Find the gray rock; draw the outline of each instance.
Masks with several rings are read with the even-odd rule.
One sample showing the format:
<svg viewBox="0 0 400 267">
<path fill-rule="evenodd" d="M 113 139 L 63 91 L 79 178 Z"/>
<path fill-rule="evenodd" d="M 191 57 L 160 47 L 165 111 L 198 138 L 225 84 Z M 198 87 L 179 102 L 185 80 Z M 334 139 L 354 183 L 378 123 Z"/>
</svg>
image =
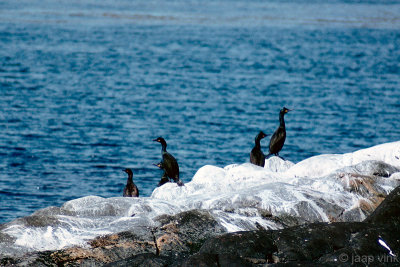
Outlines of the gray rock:
<svg viewBox="0 0 400 267">
<path fill-rule="evenodd" d="M 214 257 L 228 254 L 246 261 L 247 264 L 257 264 L 273 263 L 273 266 L 316 266 L 320 264 L 324 266 L 363 266 L 367 265 L 374 266 L 400 266 L 400 260 L 394 253 L 400 251 L 400 229 L 399 225 L 400 219 L 400 187 L 397 187 L 382 203 L 371 216 L 362 222 L 313 223 L 272 231 L 260 230 L 248 232 L 228 233 L 207 240 L 195 257 L 197 261 L 210 258 L 210 254 Z M 381 244 L 382 240 L 391 250 Z"/>
<path fill-rule="evenodd" d="M 61 250 L 31 253 L 14 257 L 4 257 L 0 259 L 1 266 L 175 266 L 264 266 L 268 264 L 275 266 L 399 266 L 400 261 L 396 256 L 400 249 L 400 187 L 396 187 L 373 213 L 363 222 L 312 223 L 294 226 L 279 230 L 267 230 L 258 224 L 258 230 L 228 233 L 217 222 L 208 211 L 198 210 L 183 212 L 173 216 L 165 215 L 155 218 L 159 226 L 151 228 L 146 228 L 136 231 L 128 231 L 99 237 L 89 242 L 87 247 L 74 247 Z M 40 215 L 36 214 L 20 221 L 28 225 L 41 227 L 42 223 L 37 220 Z M 266 219 L 271 219 L 270 215 L 265 213 Z M 48 223 L 58 223 L 49 219 Z M 7 239 L 7 235 L 0 238 Z"/>
<path fill-rule="evenodd" d="M 158 227 L 146 228 L 135 231 L 127 231 L 98 237 L 88 243 L 88 247 L 73 247 L 55 251 L 37 252 L 14 258 L 6 257 L 1 259 L 2 265 L 8 265 L 15 264 L 21 266 L 57 266 L 61 265 L 76 266 L 98 266 L 110 264 L 110 266 L 162 266 L 169 265 L 176 261 L 197 252 L 206 240 L 216 235 L 224 233 L 225 229 L 217 223 L 213 217 L 207 211 L 197 210 L 183 212 L 173 216 L 164 215 L 154 219 L 161 225 Z M 40 219 L 43 216 L 33 215 L 21 219 L 21 223 L 24 223 L 30 226 L 41 226 L 45 223 L 57 223 L 52 221 L 41 222 Z M 52 218 L 50 215 L 44 218 Z"/>
</svg>

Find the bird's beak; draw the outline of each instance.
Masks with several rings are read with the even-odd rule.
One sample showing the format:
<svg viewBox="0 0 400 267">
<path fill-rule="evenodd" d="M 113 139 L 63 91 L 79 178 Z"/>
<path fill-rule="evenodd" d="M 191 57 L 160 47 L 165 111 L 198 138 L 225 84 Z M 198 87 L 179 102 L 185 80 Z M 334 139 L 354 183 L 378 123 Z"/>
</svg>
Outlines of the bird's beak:
<svg viewBox="0 0 400 267">
<path fill-rule="evenodd" d="M 159 167 L 158 166 L 158 165 L 153 163 L 152 165 Z"/>
<path fill-rule="evenodd" d="M 293 111 L 293 109 L 289 109 L 285 112 L 287 113 L 291 111 Z"/>
<path fill-rule="evenodd" d="M 157 139 L 153 139 L 153 141 L 157 141 L 158 143 L 158 140 Z"/>
</svg>

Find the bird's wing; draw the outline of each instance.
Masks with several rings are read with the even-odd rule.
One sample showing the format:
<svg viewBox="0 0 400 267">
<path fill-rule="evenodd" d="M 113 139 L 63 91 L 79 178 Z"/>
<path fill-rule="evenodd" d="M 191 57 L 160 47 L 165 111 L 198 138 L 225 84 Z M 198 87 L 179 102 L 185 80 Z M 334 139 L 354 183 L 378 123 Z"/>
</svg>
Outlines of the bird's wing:
<svg viewBox="0 0 400 267">
<path fill-rule="evenodd" d="M 271 137 L 269 146 L 270 152 L 271 153 L 276 153 L 275 150 L 280 150 L 283 146 L 286 136 L 285 130 L 281 128 L 278 128 Z"/>
<path fill-rule="evenodd" d="M 176 160 L 172 155 L 167 152 L 163 154 L 163 166 L 168 176 L 173 179 L 178 178 L 179 178 L 179 166 Z"/>
</svg>

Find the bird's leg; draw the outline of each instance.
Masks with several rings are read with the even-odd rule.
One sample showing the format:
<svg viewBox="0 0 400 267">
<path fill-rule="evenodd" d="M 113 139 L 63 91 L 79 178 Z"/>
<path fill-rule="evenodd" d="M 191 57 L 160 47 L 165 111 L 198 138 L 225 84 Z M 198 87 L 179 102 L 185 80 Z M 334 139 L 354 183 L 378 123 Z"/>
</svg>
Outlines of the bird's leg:
<svg viewBox="0 0 400 267">
<path fill-rule="evenodd" d="M 179 185 L 177 186 L 184 186 L 184 183 L 180 180 L 178 176 L 177 176 L 172 180 L 175 180 L 173 181 Z"/>
<path fill-rule="evenodd" d="M 179 178 L 177 182 L 175 182 L 179 185 L 177 186 L 184 186 L 184 184 Z"/>
</svg>

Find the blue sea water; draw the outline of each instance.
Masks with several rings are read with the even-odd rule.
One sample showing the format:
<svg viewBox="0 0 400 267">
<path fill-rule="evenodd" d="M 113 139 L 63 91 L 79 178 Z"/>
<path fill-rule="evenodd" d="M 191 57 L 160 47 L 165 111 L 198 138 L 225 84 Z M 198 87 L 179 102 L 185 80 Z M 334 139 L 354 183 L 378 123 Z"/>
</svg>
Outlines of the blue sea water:
<svg viewBox="0 0 400 267">
<path fill-rule="evenodd" d="M 220 166 L 248 162 L 255 135 L 261 130 L 271 135 L 278 126 L 278 112 L 284 106 L 295 110 L 286 115 L 287 139 L 281 155 L 290 161 L 297 162 L 314 155 L 325 153 L 344 153 L 400 139 L 400 3 L 396 1 L 250 1 L 240 0 L 104 1 L 15 1 L 8 0 L 0 2 L 0 224 L 29 214 L 40 208 L 60 205 L 66 201 L 89 195 L 106 197 L 121 196 L 127 177 L 122 168 L 131 167 L 142 196 L 149 196 L 161 177 L 161 171 L 151 164 L 161 161 L 161 144 L 151 141 L 161 135 L 167 140 L 169 150 L 178 160 L 183 181 L 188 183 L 199 168 L 208 164 Z M 266 153 L 269 141 L 268 137 L 261 143 Z"/>
</svg>

